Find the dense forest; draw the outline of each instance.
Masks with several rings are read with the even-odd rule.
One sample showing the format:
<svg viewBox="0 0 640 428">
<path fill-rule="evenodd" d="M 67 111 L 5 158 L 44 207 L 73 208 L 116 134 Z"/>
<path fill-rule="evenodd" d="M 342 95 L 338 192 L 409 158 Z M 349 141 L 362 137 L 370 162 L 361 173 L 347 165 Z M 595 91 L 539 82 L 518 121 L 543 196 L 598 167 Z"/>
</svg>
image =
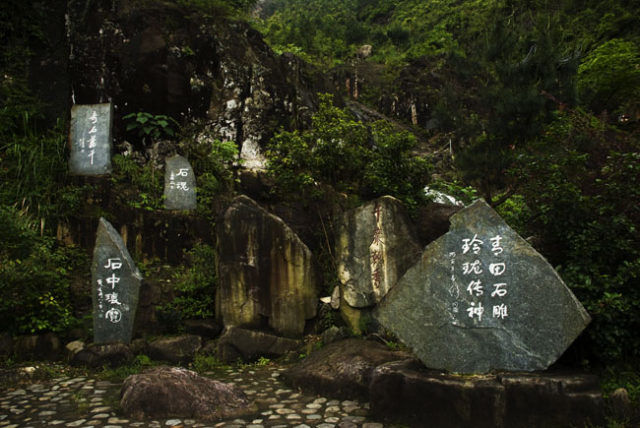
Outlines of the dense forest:
<svg viewBox="0 0 640 428">
<path fill-rule="evenodd" d="M 321 71 L 337 86 L 335 95 L 324 94 L 309 125 L 284 129 L 274 135 L 265 151 L 274 188 L 271 197 L 281 200 L 304 198 L 309 205 L 319 204 L 331 189 L 360 202 L 388 193 L 401 199 L 414 212 L 429 201 L 423 190 L 425 184 L 468 202 L 482 196 L 554 266 L 594 319 L 566 357 L 572 364 L 609 372 L 612 385 L 625 385 L 636 399 L 640 393 L 640 171 L 640 5 L 619 0 L 584 1 L 502 0 L 281 0 L 263 1 L 181 0 L 174 2 L 198 12 L 250 23 L 277 54 L 292 53 Z M 58 223 L 74 218 L 92 192 L 90 185 L 67 175 L 67 116 L 42 96 L 43 82 L 34 82 L 33 67 L 52 32 L 47 27 L 48 2 L 7 0 L 0 7 L 0 103 L 0 291 L 0 325 L 11 334 L 65 331 L 81 323 L 73 311 L 69 289 L 74 272 L 88 267 L 87 253 L 56 238 Z M 232 192 L 238 180 L 235 144 L 220 142 L 203 155 L 192 152 L 200 183 L 199 203 Z M 185 294 L 173 305 L 195 317 L 208 315 L 201 287 L 215 286 L 215 277 L 201 257 L 212 257 L 210 247 L 200 246 L 189 253 L 193 263 L 178 272 Z M 139 187 L 133 209 L 154 210 L 160 202 L 159 174 L 116 154 L 112 185 L 127 182 Z M 130 117 L 129 140 L 150 138 L 187 139 L 191 128 L 179 117 L 149 116 L 153 124 L 140 115 Z M 381 111 L 388 119 L 365 123 L 352 114 L 355 108 Z M 211 221 L 212 211 L 199 212 Z"/>
</svg>

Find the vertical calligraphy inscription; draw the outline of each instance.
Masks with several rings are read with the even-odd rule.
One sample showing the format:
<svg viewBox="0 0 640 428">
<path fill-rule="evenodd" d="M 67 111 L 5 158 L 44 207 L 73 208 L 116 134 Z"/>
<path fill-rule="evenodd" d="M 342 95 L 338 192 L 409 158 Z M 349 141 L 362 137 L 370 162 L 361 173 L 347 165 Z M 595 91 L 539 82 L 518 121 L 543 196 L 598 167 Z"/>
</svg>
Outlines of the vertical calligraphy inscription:
<svg viewBox="0 0 640 428">
<path fill-rule="evenodd" d="M 71 110 L 70 145 L 70 151 L 69 168 L 71 173 L 76 175 L 97 176 L 111 173 L 112 127 L 112 104 L 95 104 L 93 105 L 74 105 Z"/>
<path fill-rule="evenodd" d="M 453 320 L 460 304 L 463 306 L 463 311 L 467 320 L 475 325 L 491 324 L 497 321 L 504 320 L 510 316 L 509 308 L 506 298 L 510 292 L 508 278 L 509 269 L 504 256 L 505 250 L 503 237 L 498 232 L 488 232 L 482 233 L 470 233 L 455 243 L 453 250 L 448 253 L 451 266 L 449 293 L 455 302 L 451 309 Z M 458 284 L 462 283 L 462 291 Z"/>
<path fill-rule="evenodd" d="M 172 210 L 188 210 L 195 209 L 197 205 L 195 177 L 192 168 L 187 159 L 178 155 L 166 159 L 164 198 L 164 203 L 165 209 Z"/>
</svg>

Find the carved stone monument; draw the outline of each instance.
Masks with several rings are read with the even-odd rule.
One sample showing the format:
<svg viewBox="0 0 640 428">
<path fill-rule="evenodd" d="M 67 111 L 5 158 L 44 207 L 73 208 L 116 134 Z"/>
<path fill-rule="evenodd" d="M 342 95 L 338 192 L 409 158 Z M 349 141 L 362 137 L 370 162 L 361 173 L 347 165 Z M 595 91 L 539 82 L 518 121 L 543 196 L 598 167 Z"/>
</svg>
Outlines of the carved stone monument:
<svg viewBox="0 0 640 428">
<path fill-rule="evenodd" d="M 165 209 L 172 210 L 190 210 L 195 209 L 197 205 L 196 196 L 196 183 L 194 174 L 192 168 L 187 159 L 179 155 L 176 155 L 166 159 L 165 173 L 164 202 Z"/>
<path fill-rule="evenodd" d="M 113 110 L 111 104 L 106 104 L 82 105 L 74 105 L 71 110 L 70 143 L 70 151 L 69 168 L 71 173 L 76 175 L 99 176 L 111 173 L 112 127 Z"/>
<path fill-rule="evenodd" d="M 92 290 L 93 310 L 94 344 L 117 342 L 129 343 L 132 336 L 134 320 L 138 302 L 139 292 L 142 276 L 132 259 L 121 237 L 109 222 L 102 217 L 99 222 L 96 241 L 93 254 L 92 271 Z"/>
<path fill-rule="evenodd" d="M 426 247 L 419 262 L 408 270 L 373 313 L 379 322 L 393 332 L 410 347 L 427 367 L 463 373 L 482 373 L 494 370 L 543 370 L 556 361 L 590 321 L 589 315 L 548 262 L 517 234 L 483 201 L 479 200 L 451 217 L 450 231 Z"/>
</svg>

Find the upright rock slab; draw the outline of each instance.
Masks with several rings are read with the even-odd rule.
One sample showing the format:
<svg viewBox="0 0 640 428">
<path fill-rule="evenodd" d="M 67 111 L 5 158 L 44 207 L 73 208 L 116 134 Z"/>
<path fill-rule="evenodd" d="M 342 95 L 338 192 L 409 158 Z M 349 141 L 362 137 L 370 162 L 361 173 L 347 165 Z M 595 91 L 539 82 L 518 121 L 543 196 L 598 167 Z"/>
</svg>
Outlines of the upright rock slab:
<svg viewBox="0 0 640 428">
<path fill-rule="evenodd" d="M 484 201 L 479 200 L 451 217 L 451 230 L 427 247 L 418 263 L 407 272 L 381 303 L 374 313 L 379 322 L 393 332 L 412 349 L 427 367 L 465 373 L 483 373 L 492 370 L 543 370 L 556 361 L 590 321 L 589 315 L 548 262 L 506 224 Z"/>
<path fill-rule="evenodd" d="M 112 131 L 113 111 L 110 103 L 104 104 L 82 105 L 74 105 L 71 110 L 71 122 L 69 139 L 70 143 L 70 150 L 69 168 L 71 173 L 77 175 L 97 176 L 109 174 L 112 169 L 111 165 Z"/>
<path fill-rule="evenodd" d="M 179 155 L 176 155 L 166 159 L 165 174 L 164 201 L 164 207 L 168 210 L 190 210 L 195 209 L 197 205 L 196 196 L 196 185 L 195 176 L 192 168 L 187 159 Z"/>
<path fill-rule="evenodd" d="M 280 336 L 297 337 L 302 335 L 306 320 L 314 317 L 316 313 L 317 297 L 315 278 L 313 273 L 311 252 L 293 231 L 279 218 L 269 213 L 248 197 L 242 195 L 235 198 L 217 227 L 218 257 L 217 266 L 219 282 L 216 299 L 216 314 L 226 327 L 234 326 L 245 327 L 264 327 L 264 321 Z"/>
<path fill-rule="evenodd" d="M 121 237 L 109 222 L 102 217 L 99 222 L 96 241 L 93 254 L 92 271 L 92 288 L 93 310 L 94 344 L 117 342 L 129 343 L 131 339 L 142 276 L 132 259 Z"/>
<path fill-rule="evenodd" d="M 344 301 L 353 308 L 362 308 L 374 305 L 380 301 L 397 281 L 420 257 L 421 247 L 411 230 L 407 216 L 401 202 L 390 196 L 384 196 L 346 213 L 338 227 L 336 242 L 336 255 L 338 262 L 338 273 L 341 286 L 341 291 Z"/>
</svg>

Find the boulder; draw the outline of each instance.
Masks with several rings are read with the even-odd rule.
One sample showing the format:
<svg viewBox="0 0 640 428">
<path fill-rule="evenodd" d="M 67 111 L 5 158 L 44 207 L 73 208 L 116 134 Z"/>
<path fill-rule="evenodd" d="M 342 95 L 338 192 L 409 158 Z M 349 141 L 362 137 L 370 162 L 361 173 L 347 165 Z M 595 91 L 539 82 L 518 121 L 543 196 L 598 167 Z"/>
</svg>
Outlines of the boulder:
<svg viewBox="0 0 640 428">
<path fill-rule="evenodd" d="M 195 418 L 206 421 L 237 417 L 253 413 L 257 411 L 256 407 L 238 387 L 200 376 L 196 373 L 182 368 L 168 367 L 156 367 L 139 374 L 130 376 L 124 381 L 121 392 L 120 406 L 126 416 L 137 419 L 178 417 L 183 418 Z"/>
<path fill-rule="evenodd" d="M 545 369 L 553 364 L 589 323 L 590 317 L 580 303 L 547 261 L 501 219 L 498 214 L 480 199 L 451 217 L 451 230 L 425 248 L 420 261 L 410 268 L 375 310 L 374 315 L 378 321 L 412 349 L 427 367 L 463 373 L 482 373 L 494 370 L 532 371 Z"/>
<path fill-rule="evenodd" d="M 293 231 L 279 218 L 269 213 L 248 197 L 242 195 L 235 198 L 217 228 L 217 259 L 218 282 L 216 301 L 216 315 L 226 327 L 235 326 L 255 328 L 269 326 L 276 334 L 289 337 L 300 337 L 304 330 L 306 320 L 313 318 L 316 314 L 318 300 L 311 252 Z"/>
<path fill-rule="evenodd" d="M 519 428 L 532 427 L 597 426 L 604 422 L 603 401 L 597 377 L 583 374 L 523 373 L 505 373 L 471 376 L 447 374 L 427 369 L 416 359 L 386 363 L 376 368 L 372 375 L 370 386 L 371 411 L 375 416 L 414 426 L 426 426 L 438 427 Z"/>
<path fill-rule="evenodd" d="M 203 338 L 215 338 L 219 336 L 222 330 L 222 326 L 213 319 L 189 319 L 184 322 L 186 331 L 187 333 L 197 335 Z"/>
<path fill-rule="evenodd" d="M 104 366 L 116 367 L 128 364 L 135 358 L 129 347 L 122 343 L 112 343 L 110 344 L 92 344 L 76 353 L 72 358 L 70 364 L 76 366 L 84 366 L 92 368 L 96 368 Z"/>
<path fill-rule="evenodd" d="M 67 360 L 71 361 L 75 356 L 77 354 L 83 350 L 84 350 L 86 345 L 83 341 L 79 340 L 75 340 L 70 342 L 65 345 L 65 348 L 67 356 Z"/>
<path fill-rule="evenodd" d="M 359 339 L 348 339 L 342 341 L 334 342 L 314 352 L 300 363 L 284 372 L 283 376 L 286 383 L 294 388 L 299 388 L 319 394 L 324 394 L 340 398 L 356 398 L 367 399 L 369 392 L 369 383 L 374 369 L 384 363 L 408 358 L 407 354 L 403 352 L 393 351 L 384 345 L 377 342 Z"/>
<path fill-rule="evenodd" d="M 420 258 L 421 247 L 416 238 L 405 210 L 401 202 L 391 196 L 384 196 L 346 213 L 337 228 L 336 245 L 335 253 L 338 265 L 338 272 L 343 300 L 353 308 L 362 308 L 372 306 L 380 301 L 403 274 L 410 267 Z"/>
<path fill-rule="evenodd" d="M 250 330 L 236 327 L 229 327 L 219 339 L 217 343 L 217 355 L 220 360 L 226 362 L 235 362 L 239 359 L 243 361 L 254 361 L 262 356 L 267 357 L 279 357 L 284 355 L 289 352 L 299 349 L 302 345 L 302 341 L 294 339 L 277 336 L 266 332 Z"/>
<path fill-rule="evenodd" d="M 195 354 L 202 348 L 202 340 L 200 336 L 187 334 L 177 336 L 160 338 L 149 342 L 148 347 L 149 356 L 154 359 L 166 361 L 173 363 L 183 363 L 193 361 Z"/>
</svg>

